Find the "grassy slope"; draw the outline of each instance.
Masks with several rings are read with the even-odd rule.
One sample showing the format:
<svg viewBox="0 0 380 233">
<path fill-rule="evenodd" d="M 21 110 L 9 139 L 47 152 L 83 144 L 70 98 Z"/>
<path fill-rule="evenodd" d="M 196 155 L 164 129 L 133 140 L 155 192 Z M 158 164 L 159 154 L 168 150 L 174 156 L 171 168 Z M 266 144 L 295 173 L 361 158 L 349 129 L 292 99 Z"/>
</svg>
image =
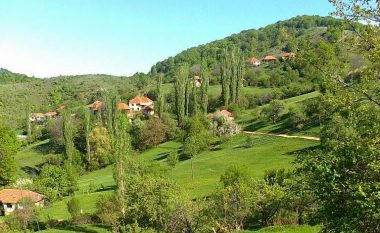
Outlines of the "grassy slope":
<svg viewBox="0 0 380 233">
<path fill-rule="evenodd" d="M 206 195 L 218 188 L 220 175 L 231 165 L 238 165 L 247 167 L 248 172 L 254 177 L 262 177 L 266 170 L 276 168 L 284 168 L 291 169 L 293 157 L 292 152 L 311 146 L 316 145 L 316 142 L 299 139 L 293 139 L 279 138 L 267 136 L 257 136 L 255 142 L 255 146 L 251 148 L 243 148 L 245 136 L 239 134 L 213 151 L 207 151 L 200 154 L 195 160 L 194 164 L 196 181 L 194 190 L 192 187 L 190 160 L 181 161 L 174 169 L 169 170 L 169 174 L 191 197 L 203 195 Z M 102 195 L 112 190 L 114 183 L 112 176 L 112 167 L 110 166 L 101 170 L 90 173 L 80 177 L 79 182 L 80 189 L 77 194 L 81 201 L 84 212 L 94 213 L 96 200 Z M 179 144 L 174 142 L 168 142 L 145 152 L 137 157 L 149 162 L 155 161 L 167 167 L 165 157 L 168 152 L 179 148 Z M 68 219 L 69 215 L 66 209 L 66 203 L 69 198 L 65 198 L 61 201 L 55 202 L 51 207 L 43 210 L 42 216 L 46 221 L 49 217 L 57 219 Z M 94 190 L 99 190 L 99 192 L 90 193 Z"/>
<path fill-rule="evenodd" d="M 290 225 L 288 226 L 274 226 L 261 229 L 257 231 L 241 231 L 241 233 L 255 233 L 253 232 L 262 233 L 315 233 L 319 232 L 320 228 L 319 226 L 311 226 L 301 225 L 303 226 L 295 225 Z"/>
<path fill-rule="evenodd" d="M 287 124 L 287 119 L 285 118 L 279 119 L 281 120 L 274 124 L 270 122 L 264 121 L 261 119 L 257 120 L 253 119 L 254 112 L 259 109 L 253 109 L 251 110 L 246 110 L 238 117 L 237 122 L 246 130 L 251 131 L 255 131 L 267 133 L 286 133 L 292 135 L 319 136 L 319 126 L 314 126 L 307 128 L 303 129 L 300 131 L 290 130 Z M 298 96 L 283 100 L 283 103 L 287 106 L 288 110 L 291 107 L 295 107 L 299 105 L 304 101 L 319 96 L 320 94 L 318 91 L 313 92 Z M 258 108 L 263 108 L 265 105 Z M 287 112 L 284 112 L 285 115 Z"/>
</svg>

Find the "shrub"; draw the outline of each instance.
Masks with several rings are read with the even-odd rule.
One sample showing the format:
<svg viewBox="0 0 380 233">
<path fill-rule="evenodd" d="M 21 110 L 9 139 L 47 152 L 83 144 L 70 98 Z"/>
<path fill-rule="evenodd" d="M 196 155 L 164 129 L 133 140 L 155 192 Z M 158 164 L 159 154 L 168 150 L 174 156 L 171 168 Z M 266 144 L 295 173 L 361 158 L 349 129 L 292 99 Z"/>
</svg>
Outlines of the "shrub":
<svg viewBox="0 0 380 233">
<path fill-rule="evenodd" d="M 247 135 L 245 141 L 245 145 L 243 145 L 247 148 L 250 148 L 254 146 L 254 137 L 251 135 Z"/>
<path fill-rule="evenodd" d="M 285 109 L 285 105 L 280 101 L 279 100 L 275 100 L 270 103 L 270 104 L 263 108 L 262 113 L 263 117 L 273 122 L 271 123 L 276 123 Z"/>
<path fill-rule="evenodd" d="M 172 151 L 168 154 L 167 158 L 167 162 L 169 166 L 174 167 L 175 167 L 179 160 L 179 157 L 177 151 Z"/>
<path fill-rule="evenodd" d="M 69 212 L 73 220 L 74 219 L 75 219 L 81 215 L 81 208 L 79 199 L 75 197 L 73 197 L 68 201 L 67 206 L 68 212 Z"/>
</svg>

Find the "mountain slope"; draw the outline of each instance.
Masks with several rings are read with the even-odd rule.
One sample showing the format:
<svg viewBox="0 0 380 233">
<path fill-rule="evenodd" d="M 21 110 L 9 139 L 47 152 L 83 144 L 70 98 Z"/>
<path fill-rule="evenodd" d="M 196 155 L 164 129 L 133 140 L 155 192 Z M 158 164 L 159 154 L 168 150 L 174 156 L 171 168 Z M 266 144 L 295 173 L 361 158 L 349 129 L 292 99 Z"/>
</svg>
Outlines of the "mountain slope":
<svg viewBox="0 0 380 233">
<path fill-rule="evenodd" d="M 34 80 L 34 78 L 29 77 L 23 74 L 14 73 L 7 70 L 8 69 L 0 68 L 0 85 L 3 84 L 9 84 L 16 83 L 29 82 Z"/>
</svg>

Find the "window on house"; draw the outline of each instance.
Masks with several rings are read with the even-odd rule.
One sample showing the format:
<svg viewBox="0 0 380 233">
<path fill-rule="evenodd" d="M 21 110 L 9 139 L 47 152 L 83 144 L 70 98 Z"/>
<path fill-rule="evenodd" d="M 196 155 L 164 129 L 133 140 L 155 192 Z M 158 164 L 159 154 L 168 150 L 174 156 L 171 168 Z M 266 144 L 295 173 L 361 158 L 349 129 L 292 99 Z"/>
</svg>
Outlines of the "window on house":
<svg viewBox="0 0 380 233">
<path fill-rule="evenodd" d="M 8 203 L 7 205 L 6 203 L 7 208 L 12 208 L 13 205 Z"/>
</svg>

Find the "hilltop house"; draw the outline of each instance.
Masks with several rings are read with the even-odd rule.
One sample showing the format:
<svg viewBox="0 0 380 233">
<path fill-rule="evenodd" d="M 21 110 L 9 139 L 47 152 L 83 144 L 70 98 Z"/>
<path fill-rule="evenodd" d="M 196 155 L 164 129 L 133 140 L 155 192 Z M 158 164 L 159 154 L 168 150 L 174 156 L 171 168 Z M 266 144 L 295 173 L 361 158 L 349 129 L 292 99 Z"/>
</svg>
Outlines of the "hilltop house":
<svg viewBox="0 0 380 233">
<path fill-rule="evenodd" d="M 275 61 L 278 59 L 276 57 L 269 55 L 267 56 L 265 56 L 263 60 L 264 62 L 268 62 Z"/>
<path fill-rule="evenodd" d="M 153 108 L 153 101 L 147 97 L 143 96 L 136 96 L 136 97 L 130 100 L 129 102 L 129 106 L 132 111 L 142 111 L 144 107 L 145 108 L 149 106 L 149 107 Z"/>
<path fill-rule="evenodd" d="M 39 207 L 43 207 L 44 203 L 45 196 L 35 192 L 27 190 L 15 189 L 4 189 L 0 191 L 0 216 L 3 215 L 7 215 L 18 209 L 22 209 L 23 208 L 22 203 L 21 203 L 23 199 L 28 199 L 32 202 L 37 206 Z"/>
<path fill-rule="evenodd" d="M 252 66 L 259 66 L 261 64 L 260 60 L 257 59 L 253 57 L 251 58 L 250 58 L 246 60 L 246 64 Z"/>
</svg>

